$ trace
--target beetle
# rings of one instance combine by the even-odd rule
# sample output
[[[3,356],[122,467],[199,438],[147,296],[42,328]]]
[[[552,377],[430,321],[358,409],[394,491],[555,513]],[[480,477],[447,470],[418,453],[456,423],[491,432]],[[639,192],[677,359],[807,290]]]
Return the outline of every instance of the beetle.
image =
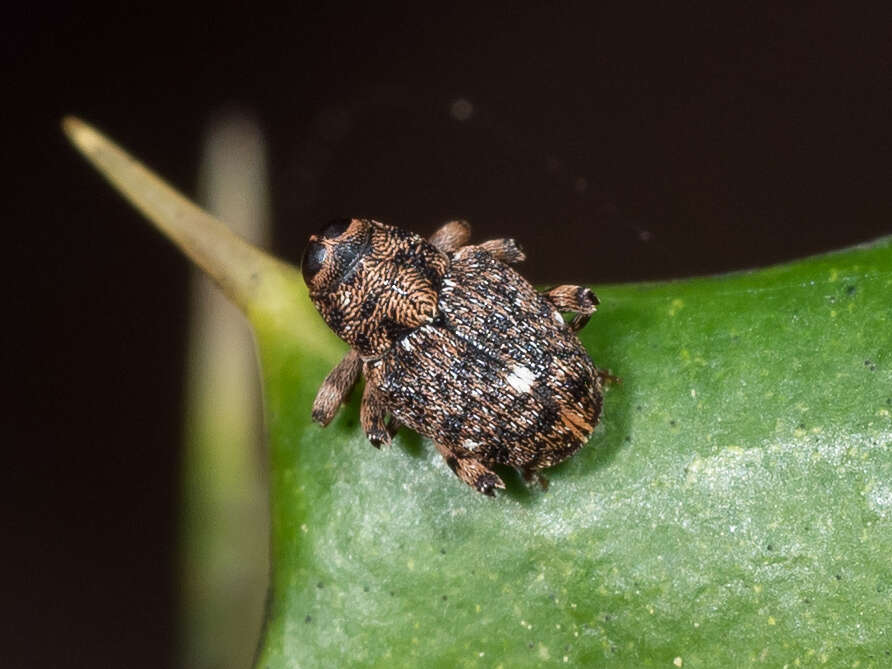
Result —
[[[586,287],[565,284],[540,293],[511,267],[526,257],[514,239],[497,239],[469,246],[470,226],[464,221],[450,221],[428,238],[366,218],[334,220],[309,239],[300,266],[312,301],[327,325],[352,348],[324,380],[313,403],[312,418],[324,427],[329,424],[359,378],[366,378],[360,410],[360,424],[373,446],[385,444],[402,424],[431,439],[456,477],[479,492],[491,496],[505,484],[492,465],[508,465],[547,486],[539,471],[567,459],[587,442],[601,415],[605,374],[597,369],[576,335],[597,308],[599,299]],[[562,313],[575,314],[568,322]]]

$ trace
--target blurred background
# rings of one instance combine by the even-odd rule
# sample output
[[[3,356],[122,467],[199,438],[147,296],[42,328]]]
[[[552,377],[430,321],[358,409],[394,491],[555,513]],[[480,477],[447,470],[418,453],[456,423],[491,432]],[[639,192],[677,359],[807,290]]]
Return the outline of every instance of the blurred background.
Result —
[[[447,218],[468,218],[478,239],[514,235],[527,250],[526,275],[536,283],[637,281],[724,272],[771,264],[864,241],[892,231],[892,53],[889,11],[815,3],[795,8],[701,5],[627,8],[589,3],[496,8],[455,4],[356,6],[297,2],[280,14],[249,5],[221,4],[206,12],[186,7],[9,6],[2,21],[5,274],[7,317],[3,333],[3,597],[0,666],[241,666],[250,659],[263,584],[263,458],[254,420],[258,405],[250,367],[250,345],[237,315],[221,315],[180,254],[136,214],[69,145],[58,127],[63,114],[76,114],[104,131],[188,195],[200,200],[283,257],[297,263],[306,237],[330,217],[369,216],[428,234]],[[209,387],[226,390],[208,412],[238,418],[219,435],[202,418]],[[230,377],[220,369],[228,346],[249,352]],[[235,334],[214,340],[206,323],[228,318]],[[230,630],[235,605],[252,629]],[[229,455],[222,442],[243,440]]]

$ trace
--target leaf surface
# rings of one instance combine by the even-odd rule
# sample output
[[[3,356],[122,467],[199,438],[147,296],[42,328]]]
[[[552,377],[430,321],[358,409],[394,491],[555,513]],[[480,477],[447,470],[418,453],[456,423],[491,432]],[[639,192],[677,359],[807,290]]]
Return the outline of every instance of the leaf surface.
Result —
[[[380,454],[367,443],[358,424],[358,393],[326,431],[308,422],[308,410],[317,386],[343,351],[301,294],[294,301],[302,337],[256,323],[265,370],[273,477],[275,570],[266,638],[259,666],[330,666],[347,663],[418,666],[516,667],[551,663],[596,666],[733,666],[801,662],[884,666],[892,645],[892,247],[888,241],[756,272],[659,284],[596,287],[603,306],[581,335],[594,360],[623,379],[607,393],[603,422],[583,452],[549,471],[549,490],[528,489],[516,475],[497,500],[484,498],[457,481],[428,442],[406,432]],[[309,348],[305,335],[320,343]]]

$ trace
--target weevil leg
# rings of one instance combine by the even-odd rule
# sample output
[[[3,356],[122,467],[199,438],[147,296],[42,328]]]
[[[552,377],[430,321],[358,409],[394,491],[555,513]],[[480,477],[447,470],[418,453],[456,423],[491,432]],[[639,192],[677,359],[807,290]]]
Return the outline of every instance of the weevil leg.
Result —
[[[390,444],[391,438],[386,419],[387,410],[372,386],[367,379],[363,394],[360,411],[360,422],[365,433],[371,444],[377,448],[382,444]]]
[[[547,491],[549,484],[548,479],[543,475],[539,469],[531,468],[533,469],[522,469],[521,472],[524,479],[527,483],[537,483],[543,491]]]
[[[621,378],[613,374],[608,370],[604,369],[596,368],[596,375],[601,382],[604,387],[608,386],[612,384],[619,384],[623,381]]]
[[[545,297],[551,301],[560,312],[576,312],[574,317],[568,325],[573,332],[579,331],[588,321],[592,313],[596,311],[599,301],[596,295],[588,287],[573,285],[561,285],[544,292]]]
[[[324,427],[329,424],[353,387],[358,379],[362,368],[362,361],[358,353],[351,350],[328,375],[320,386],[312,407],[312,419]]]
[[[395,417],[391,416],[387,424],[387,431],[391,437],[395,436],[402,425]]]
[[[495,258],[506,264],[515,264],[523,261],[526,257],[524,251],[516,241],[512,238],[503,238],[485,241],[478,246],[487,251]]]
[[[450,254],[466,244],[470,238],[471,232],[470,226],[466,221],[460,220],[454,220],[446,223],[431,235],[429,242],[442,252]]]
[[[444,458],[447,464],[457,477],[480,493],[493,497],[495,489],[504,489],[505,485],[501,478],[494,472],[476,459],[459,456],[445,446],[436,443],[437,449]]]

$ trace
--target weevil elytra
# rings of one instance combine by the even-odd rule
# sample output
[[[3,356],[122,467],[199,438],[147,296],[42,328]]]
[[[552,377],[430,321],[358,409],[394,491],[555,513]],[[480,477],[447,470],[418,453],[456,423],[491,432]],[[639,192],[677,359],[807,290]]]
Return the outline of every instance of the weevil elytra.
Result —
[[[457,477],[481,493],[491,495],[505,483],[491,468],[495,463],[514,466],[528,479],[541,478],[538,471],[567,459],[587,442],[600,416],[603,396],[602,377],[576,335],[599,305],[595,294],[588,288],[565,284],[541,293],[509,266],[524,260],[524,253],[513,239],[497,239],[469,246],[470,226],[461,220],[445,224],[428,240],[410,232],[367,219],[336,220],[310,239],[302,260],[302,271],[311,299],[329,327],[352,348],[321,385],[312,409],[313,419],[326,426],[361,375],[366,378],[359,419],[372,444],[387,443],[400,423],[431,439]],[[575,313],[568,323],[561,312]]]

